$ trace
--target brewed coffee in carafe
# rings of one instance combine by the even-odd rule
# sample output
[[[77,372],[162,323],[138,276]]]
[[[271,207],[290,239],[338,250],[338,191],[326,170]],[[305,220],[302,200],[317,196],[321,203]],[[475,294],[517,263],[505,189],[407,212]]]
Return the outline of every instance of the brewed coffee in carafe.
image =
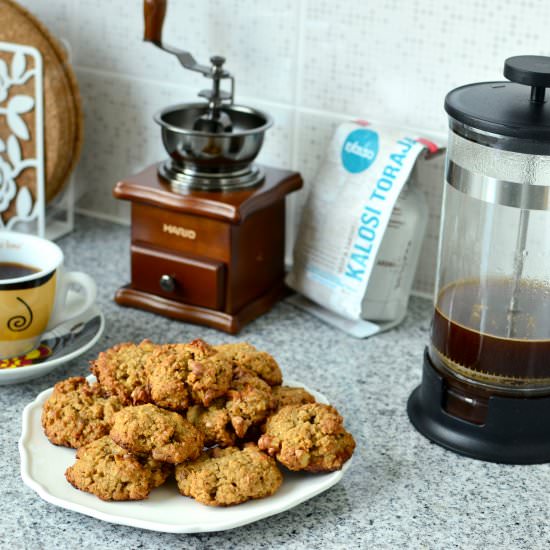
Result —
[[[506,393],[513,391],[550,391],[550,354],[550,249],[546,242],[550,237],[550,210],[546,210],[548,197],[540,195],[541,184],[550,183],[550,157],[495,148],[484,143],[475,143],[462,127],[450,133],[439,251],[439,266],[429,355],[436,368],[478,387]]]
[[[471,381],[491,385],[504,391],[509,388],[533,388],[550,384],[550,290],[542,284],[522,281],[516,290],[516,302],[519,308],[510,315],[509,305],[514,293],[513,279],[496,277],[482,282],[478,280],[460,281],[443,288],[436,301],[431,335],[430,356],[436,366]]]

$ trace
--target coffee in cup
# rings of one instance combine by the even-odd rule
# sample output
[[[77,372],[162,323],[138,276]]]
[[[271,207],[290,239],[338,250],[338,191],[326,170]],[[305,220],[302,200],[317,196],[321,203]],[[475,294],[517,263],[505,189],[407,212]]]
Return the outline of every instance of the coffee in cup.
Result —
[[[90,276],[81,272],[66,272],[63,268],[63,252],[55,243],[35,236],[9,231],[0,231],[0,359],[22,355],[33,349],[39,342],[42,334],[48,330],[85,312],[94,303],[96,296],[96,284]],[[67,302],[69,287],[78,287],[80,299]]]

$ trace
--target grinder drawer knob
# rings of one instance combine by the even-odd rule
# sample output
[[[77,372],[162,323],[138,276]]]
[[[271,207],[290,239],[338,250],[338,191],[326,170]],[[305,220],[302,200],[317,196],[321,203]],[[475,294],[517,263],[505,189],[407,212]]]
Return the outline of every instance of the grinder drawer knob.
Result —
[[[172,292],[174,291],[176,286],[176,282],[174,278],[172,276],[165,274],[163,274],[159,280],[159,284],[162,290],[166,292]]]

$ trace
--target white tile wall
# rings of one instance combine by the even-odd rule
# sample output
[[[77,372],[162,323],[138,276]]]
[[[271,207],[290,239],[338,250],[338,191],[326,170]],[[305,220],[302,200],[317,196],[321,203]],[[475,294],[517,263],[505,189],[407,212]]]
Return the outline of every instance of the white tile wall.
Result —
[[[550,4],[547,0],[368,0],[349,2],[338,0],[170,0],[164,34],[165,41],[189,50],[202,62],[215,53],[228,57],[227,68],[237,76],[237,101],[270,111],[277,125],[269,132],[259,160],[272,165],[299,169],[310,184],[335,125],[348,117],[361,118],[428,130],[445,132],[446,120],[442,105],[445,93],[459,84],[500,78],[504,58],[523,53],[550,55],[548,27]],[[202,77],[182,70],[176,61],[142,41],[142,0],[20,0],[58,36],[66,38],[71,45],[86,114],[85,146],[77,174],[81,208],[124,222],[128,220],[128,207],[112,198],[111,189],[117,180],[164,156],[157,127],[151,118],[154,111],[173,102],[192,100],[206,82]],[[419,179],[430,204],[431,217],[416,284],[418,291],[431,292],[439,218],[442,163],[424,169]],[[292,213],[299,213],[306,190],[290,204]]]

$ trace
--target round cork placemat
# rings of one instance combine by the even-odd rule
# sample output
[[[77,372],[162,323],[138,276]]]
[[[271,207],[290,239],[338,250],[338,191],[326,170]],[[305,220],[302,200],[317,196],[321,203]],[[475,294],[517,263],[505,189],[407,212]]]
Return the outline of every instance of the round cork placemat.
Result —
[[[42,53],[43,62],[44,111],[44,136],[46,199],[48,203],[60,192],[67,181],[79,157],[83,138],[83,117],[80,96],[75,75],[68,61],[66,52],[60,43],[36,17],[12,0],[0,0],[0,41],[32,46]],[[35,137],[32,131],[28,140],[20,140],[22,157],[35,156]],[[35,176],[31,170],[25,170],[18,179],[17,184],[28,186],[33,196],[35,189]],[[16,87],[13,93],[34,95],[34,80]],[[22,115],[29,129],[34,129],[33,111]],[[9,129],[4,122],[0,127],[0,137],[4,138],[4,134],[9,135]],[[0,57],[10,66],[9,55],[0,52]]]

